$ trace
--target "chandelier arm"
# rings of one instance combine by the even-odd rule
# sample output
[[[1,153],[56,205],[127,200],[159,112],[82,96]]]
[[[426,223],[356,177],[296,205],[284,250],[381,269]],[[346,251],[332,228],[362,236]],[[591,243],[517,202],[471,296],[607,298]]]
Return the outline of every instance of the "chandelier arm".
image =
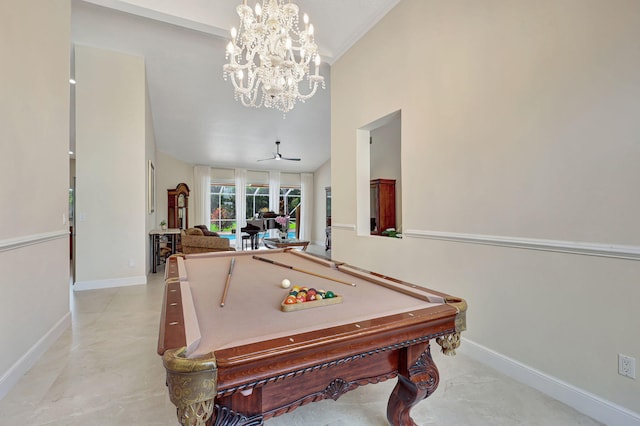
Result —
[[[297,97],[303,102],[311,98],[316,92],[318,87],[318,83],[316,82],[314,82],[310,93],[306,95],[304,95],[298,92],[298,96]]]
[[[298,90],[298,98],[304,101],[310,99],[316,92],[319,85],[322,85],[323,90],[325,87],[325,83],[323,78],[318,78],[316,79],[310,80],[310,84],[311,92],[305,95],[301,94]]]
[[[229,44],[227,58],[229,62],[224,68],[225,80],[230,75],[236,98],[245,106],[276,108],[286,113],[294,107],[297,101],[304,101],[316,94],[319,83],[325,88],[324,78],[318,74],[319,66],[318,48],[314,41],[313,26],[305,14],[304,19],[304,29],[299,28],[299,7],[290,0],[263,0],[262,4],[256,4],[255,13],[245,2],[236,8],[240,21],[240,30],[231,29],[232,40]],[[302,95],[299,90],[299,85],[305,77],[309,81],[310,93]],[[315,75],[310,74],[310,61],[316,59]]]
[[[259,91],[260,81],[258,81],[255,90],[248,90],[236,91],[236,98],[240,97],[239,98],[243,106],[248,107],[260,107],[263,103],[263,99],[260,99],[260,103],[256,103],[257,95]]]

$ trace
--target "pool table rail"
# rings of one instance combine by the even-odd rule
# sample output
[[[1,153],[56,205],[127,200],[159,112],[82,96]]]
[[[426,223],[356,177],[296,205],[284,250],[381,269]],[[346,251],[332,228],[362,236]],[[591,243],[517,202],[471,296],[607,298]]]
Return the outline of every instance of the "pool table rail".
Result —
[[[220,371],[219,393],[235,392],[248,387],[260,386],[311,370],[320,368],[372,354],[395,350],[432,339],[439,338],[455,333],[453,315],[447,311],[448,316],[439,318],[417,312],[396,315],[295,335],[215,351],[218,366],[225,369]]]
[[[184,319],[182,299],[179,281],[171,279],[166,281],[161,315],[159,332],[158,347],[157,351],[159,355],[163,355],[165,351],[171,348],[178,348],[186,346],[186,333],[184,325]]]

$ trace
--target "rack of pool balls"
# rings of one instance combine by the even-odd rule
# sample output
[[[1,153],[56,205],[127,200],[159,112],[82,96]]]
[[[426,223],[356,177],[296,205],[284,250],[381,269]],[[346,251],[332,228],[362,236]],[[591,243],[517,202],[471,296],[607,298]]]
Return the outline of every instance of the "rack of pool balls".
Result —
[[[295,285],[290,290],[281,305],[281,310],[286,312],[340,303],[342,302],[342,296],[336,294],[332,291],[326,291],[321,289],[307,288],[309,287]],[[289,288],[290,284],[289,280],[284,279],[282,283],[282,288]]]

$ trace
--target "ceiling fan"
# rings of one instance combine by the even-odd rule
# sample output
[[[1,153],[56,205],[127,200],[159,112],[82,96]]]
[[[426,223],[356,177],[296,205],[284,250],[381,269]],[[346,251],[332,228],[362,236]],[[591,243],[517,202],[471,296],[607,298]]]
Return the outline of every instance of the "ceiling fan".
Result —
[[[276,152],[273,152],[273,157],[264,159],[260,159],[256,161],[278,160],[299,161],[302,159],[298,158],[293,158],[283,157],[280,153],[279,151],[280,141],[275,141],[276,147]]]

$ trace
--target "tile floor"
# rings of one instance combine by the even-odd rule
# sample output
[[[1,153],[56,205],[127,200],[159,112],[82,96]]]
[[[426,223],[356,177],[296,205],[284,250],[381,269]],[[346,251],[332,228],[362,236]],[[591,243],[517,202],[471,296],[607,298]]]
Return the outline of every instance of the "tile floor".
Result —
[[[72,325],[40,360],[0,402],[0,425],[58,425],[63,426],[176,425],[175,410],[169,401],[164,383],[164,370],[156,349],[163,282],[163,267],[155,274],[151,274],[146,285],[71,293]],[[418,425],[456,425],[491,426],[510,425],[595,426],[599,423],[532,389],[522,385],[463,355],[447,357],[439,353],[435,344],[432,348],[435,361],[440,371],[440,384],[434,395],[417,405],[411,413]],[[396,381],[362,387],[343,396],[336,402],[329,400],[307,405],[288,414],[266,421],[266,426],[382,426],[387,424],[385,417],[386,401]],[[309,250],[324,253],[323,247],[316,247]]]

